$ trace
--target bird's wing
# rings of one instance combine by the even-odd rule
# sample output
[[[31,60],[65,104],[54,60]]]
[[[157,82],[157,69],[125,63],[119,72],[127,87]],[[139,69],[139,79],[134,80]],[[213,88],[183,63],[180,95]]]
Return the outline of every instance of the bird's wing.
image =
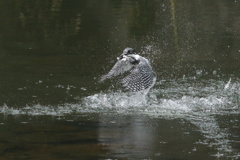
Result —
[[[140,91],[146,89],[152,85],[153,83],[153,79],[154,75],[152,73],[146,72],[142,70],[141,70],[137,67],[138,68],[134,68],[129,75],[122,79],[121,82],[123,86],[124,87],[128,90],[134,92]]]
[[[133,66],[130,62],[130,58],[126,57],[128,58],[123,58],[122,60],[118,60],[111,70],[110,70],[108,74],[102,76],[100,80],[100,82],[105,81],[103,80],[109,79],[122,74],[132,69],[133,67]]]

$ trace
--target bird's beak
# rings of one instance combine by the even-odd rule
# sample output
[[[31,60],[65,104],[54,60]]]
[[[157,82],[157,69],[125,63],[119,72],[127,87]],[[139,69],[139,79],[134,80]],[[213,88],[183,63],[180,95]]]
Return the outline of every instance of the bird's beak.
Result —
[[[123,55],[122,55],[118,57],[117,56],[117,60],[121,60],[123,57]]]
[[[128,56],[123,55],[119,55],[121,56],[117,57],[117,60],[120,60],[127,57]]]

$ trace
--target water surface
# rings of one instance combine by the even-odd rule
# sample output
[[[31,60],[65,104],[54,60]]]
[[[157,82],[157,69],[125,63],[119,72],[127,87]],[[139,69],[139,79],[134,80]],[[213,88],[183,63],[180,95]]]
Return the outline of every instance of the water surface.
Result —
[[[196,0],[196,1],[154,0],[150,1],[140,0],[125,0],[51,1],[47,0],[25,1],[19,1],[9,0],[0,2],[0,107],[0,155],[1,159],[168,159],[200,159],[240,159],[240,153],[240,113],[240,77],[239,73],[240,37],[240,0],[212,2]],[[157,74],[158,79],[154,87],[145,98],[133,93],[127,93],[122,91],[120,86],[115,85],[116,80],[98,83],[99,77],[109,71],[125,47],[133,47],[143,56],[149,59]]]

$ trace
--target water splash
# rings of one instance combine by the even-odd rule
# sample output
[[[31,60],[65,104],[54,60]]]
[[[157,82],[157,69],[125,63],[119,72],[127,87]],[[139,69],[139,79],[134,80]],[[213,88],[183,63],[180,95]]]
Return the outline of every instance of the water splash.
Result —
[[[25,107],[17,108],[10,107],[5,104],[0,108],[0,113],[18,115],[16,114],[39,115],[52,115],[57,116],[74,113],[99,112],[112,112],[126,114],[142,114],[152,116],[164,116],[176,118],[177,117],[183,117],[190,114],[210,113],[214,114],[227,113],[239,113],[240,107],[240,83],[236,80],[231,83],[231,79],[227,82],[219,80],[202,80],[188,79],[184,78],[184,79],[162,81],[157,83],[154,90],[153,88],[146,97],[142,94],[129,93],[108,91],[109,92],[102,92],[86,97],[80,98],[78,103],[73,104],[69,103],[56,106],[38,104],[31,106],[26,105]],[[161,89],[156,89],[157,88],[163,88]]]
[[[164,82],[167,87],[159,91],[159,89],[155,89],[151,90],[146,98],[147,103],[142,103],[141,99],[137,98],[132,95],[130,96],[125,93],[99,93],[82,99],[82,103],[86,106],[101,109],[102,112],[107,112],[109,111],[122,114],[141,114],[153,117],[161,117],[165,119],[169,119],[182,118],[194,124],[203,135],[205,137],[203,141],[196,142],[199,144],[207,145],[208,147],[216,149],[216,154],[211,155],[218,158],[223,157],[227,157],[235,159],[239,158],[239,153],[234,150],[229,139],[230,134],[227,129],[222,129],[215,118],[215,115],[220,114],[231,114],[240,113],[239,103],[240,91],[240,83],[237,81],[231,83],[231,77],[228,82],[222,81],[210,80],[194,81],[194,79],[181,79],[177,81],[166,81]]]
[[[240,114],[240,84],[238,80],[230,78],[228,82],[221,80],[201,80],[182,78],[184,79],[162,81],[156,84],[155,89],[152,89],[146,97],[141,94],[114,92],[110,91],[105,93],[103,92],[86,97],[80,98],[79,103],[73,104],[69,103],[57,106],[45,106],[38,104],[31,106],[26,105],[25,107],[17,108],[10,107],[5,104],[0,108],[0,113],[7,115],[43,115],[62,116],[70,114],[87,113],[115,114],[146,115],[152,117],[160,117],[166,119],[182,118],[194,124],[204,136],[205,140],[197,143],[208,145],[210,147],[214,147],[218,152],[212,156],[219,157],[236,157],[239,153],[234,152],[228,138],[228,131],[220,128],[215,118],[215,115],[222,114]]]
[[[230,78],[227,84],[224,86],[224,90],[228,89],[231,82],[231,78]]]
[[[164,85],[169,87],[162,89],[154,89],[150,91],[148,95],[145,100],[142,96],[126,93],[118,92],[100,93],[90,96],[82,98],[82,105],[88,108],[98,108],[104,111],[111,110],[117,112],[122,112],[128,114],[130,110],[132,112],[130,113],[151,115],[160,116],[171,116],[175,117],[182,116],[199,113],[213,113],[217,114],[222,113],[226,113],[239,112],[239,107],[240,85],[238,82],[230,84],[230,80],[227,84],[223,81],[206,80],[200,81],[194,81],[182,80],[177,81],[166,81]],[[223,89],[228,85],[227,89]]]

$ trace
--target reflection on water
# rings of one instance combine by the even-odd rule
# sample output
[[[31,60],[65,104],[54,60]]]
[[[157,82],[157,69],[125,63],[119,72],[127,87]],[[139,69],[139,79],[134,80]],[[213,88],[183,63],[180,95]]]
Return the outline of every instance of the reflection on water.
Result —
[[[238,123],[239,121],[239,89],[240,85],[237,78],[231,81],[211,80],[200,80],[195,77],[191,78],[186,78],[175,80],[163,81],[155,87],[164,86],[163,90],[153,89],[148,95],[146,104],[141,95],[117,92],[100,93],[79,99],[79,102],[75,104],[64,104],[60,106],[44,106],[40,105],[28,106],[18,109],[5,105],[0,108],[1,113],[8,117],[8,115],[13,115],[17,116],[26,115],[32,116],[49,115],[56,117],[54,121],[60,121],[64,120],[73,125],[77,123],[82,124],[79,120],[82,115],[87,121],[83,125],[91,125],[91,121],[97,121],[101,124],[95,124],[97,128],[90,132],[97,132],[97,140],[94,145],[105,151],[110,152],[108,158],[127,158],[167,157],[191,157],[200,156],[209,159],[212,157],[237,159],[239,156],[238,140],[232,140],[238,137],[239,127]],[[220,124],[222,115],[228,115],[225,119],[236,125],[222,127]],[[81,145],[81,141],[75,139],[74,142],[68,140],[69,145],[73,144]],[[32,124],[31,118],[21,123]],[[173,145],[178,152],[170,150]],[[98,114],[98,118],[94,117],[90,118],[94,114]],[[203,154],[207,148],[208,154]],[[83,128],[84,133],[89,130]],[[168,136],[170,135],[176,132],[176,135]],[[62,139],[60,143],[66,143]],[[66,138],[68,139],[68,134],[65,134]],[[2,125],[8,125],[3,122]],[[229,132],[233,129],[236,131]],[[88,139],[85,143],[89,143]]]
[[[0,118],[0,155],[1,159],[140,159],[240,159],[239,134],[240,130],[239,121],[240,88],[239,77],[240,27],[239,0],[210,2],[197,0],[193,1],[159,0],[117,0],[113,1],[105,0],[85,0],[79,1],[51,0],[21,1],[9,0],[0,2]],[[120,87],[113,85],[114,81],[102,84],[98,84],[99,77],[111,68],[120,52],[127,47],[133,47],[143,56],[150,60],[158,76],[158,81],[145,99],[136,94],[122,92]]]

